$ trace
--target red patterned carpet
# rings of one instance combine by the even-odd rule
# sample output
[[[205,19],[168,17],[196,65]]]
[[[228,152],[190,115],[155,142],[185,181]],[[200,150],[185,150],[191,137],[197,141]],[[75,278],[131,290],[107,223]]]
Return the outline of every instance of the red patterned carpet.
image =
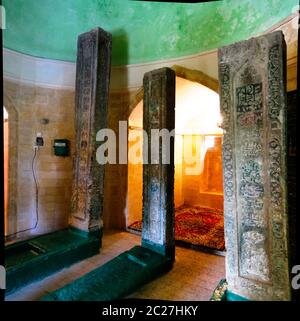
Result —
[[[202,246],[219,250],[225,250],[224,229],[224,225],[223,212],[217,209],[206,208],[197,206],[191,207],[183,206],[175,210],[175,240],[176,240],[195,245]],[[129,228],[137,231],[141,231],[142,225],[142,221],[136,221],[127,228]]]

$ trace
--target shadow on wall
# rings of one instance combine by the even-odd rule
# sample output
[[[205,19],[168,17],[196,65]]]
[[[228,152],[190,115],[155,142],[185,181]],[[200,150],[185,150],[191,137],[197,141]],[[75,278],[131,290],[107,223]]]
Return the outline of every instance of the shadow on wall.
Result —
[[[18,113],[10,97],[5,94],[4,97],[4,105],[8,115],[9,120],[6,125],[7,133],[7,152],[7,168],[5,181],[7,182],[6,188],[5,203],[6,201],[5,216],[5,235],[12,233],[16,230],[17,226],[17,201],[18,197],[17,188],[17,179],[18,175],[17,170],[18,162],[17,164],[18,156]]]

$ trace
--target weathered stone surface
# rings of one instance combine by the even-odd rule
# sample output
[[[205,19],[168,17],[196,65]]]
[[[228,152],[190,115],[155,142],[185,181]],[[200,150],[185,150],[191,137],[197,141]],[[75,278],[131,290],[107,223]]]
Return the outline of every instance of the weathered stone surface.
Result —
[[[99,253],[99,236],[92,233],[83,232],[77,229],[70,228],[55,232],[11,244],[5,247],[5,262],[7,283],[6,288],[6,295],[11,293],[22,287],[34,281],[45,278],[51,274],[69,266],[79,261]]]
[[[143,217],[142,240],[142,246],[147,247],[165,256],[173,258],[175,254],[174,235],[174,139],[171,138],[170,145],[170,164],[163,164],[162,160],[162,156],[167,146],[160,146],[159,155],[159,162],[156,164],[151,164],[150,160],[151,150],[151,129],[165,129],[172,131],[175,127],[175,72],[169,68],[163,68],[146,73],[144,77],[144,94],[143,117],[143,127],[148,135],[148,143],[144,141],[144,149],[148,149],[149,160],[149,164],[143,164]]]
[[[122,253],[113,259],[61,288],[42,297],[40,301],[108,301],[121,299],[135,291],[140,287],[171,269],[173,264],[172,260],[150,250],[140,246],[136,246],[131,249]]]
[[[210,299],[210,301],[226,301],[226,293],[228,285],[225,279],[221,279],[219,283],[215,289]]]
[[[221,107],[224,124],[223,157],[225,230],[227,254],[226,268],[228,287],[229,291],[253,300],[290,300],[290,294],[288,259],[286,173],[286,99],[285,58],[286,48],[282,32],[278,31],[267,35],[234,44],[220,49],[219,54],[219,67],[221,91]]]
[[[89,32],[82,34],[78,37],[78,51],[77,56],[76,79],[75,116],[76,140],[76,149],[75,153],[73,171],[72,217],[71,224],[83,230],[93,230],[100,229],[102,225],[103,197],[104,193],[104,165],[100,165],[96,159],[96,152],[99,142],[96,142],[96,133],[101,129],[107,127],[107,110],[109,90],[112,39],[111,34],[99,28],[96,28]]]
[[[288,173],[287,177],[288,185],[288,206],[289,228],[290,261],[290,265],[291,267],[298,264],[297,257],[297,241],[296,237],[297,217],[296,177],[297,161],[296,153],[297,145],[296,139],[297,135],[297,91],[287,92],[287,126],[288,148],[288,154],[287,161]],[[298,289],[292,291],[293,296],[293,300],[297,298]]]

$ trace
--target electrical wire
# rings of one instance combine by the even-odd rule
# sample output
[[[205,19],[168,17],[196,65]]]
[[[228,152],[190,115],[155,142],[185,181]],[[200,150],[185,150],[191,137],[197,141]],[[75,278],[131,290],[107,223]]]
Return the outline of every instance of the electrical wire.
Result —
[[[38,147],[36,145],[34,149],[34,154],[32,159],[31,168],[33,177],[35,184],[35,191],[36,189],[35,197],[35,201],[36,217],[36,221],[34,226],[30,228],[25,229],[8,235],[5,235],[5,239],[6,238],[17,235],[17,234],[32,230],[36,229],[37,225],[38,227],[39,219],[39,213],[38,209],[39,205],[39,198],[38,183],[36,175],[34,168],[35,160],[36,160]]]

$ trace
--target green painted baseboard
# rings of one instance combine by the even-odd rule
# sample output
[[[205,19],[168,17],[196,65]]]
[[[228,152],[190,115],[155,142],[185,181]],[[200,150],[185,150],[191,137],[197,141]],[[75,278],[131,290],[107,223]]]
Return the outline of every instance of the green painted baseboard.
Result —
[[[250,300],[244,297],[234,293],[228,290],[226,292],[226,301],[250,301]]]
[[[154,279],[158,276],[168,271],[172,268],[173,263],[172,259],[163,256],[149,249],[139,246],[135,246],[130,250],[123,253],[112,260],[65,286],[41,298],[42,301],[102,301],[120,299],[131,293],[144,284]]]
[[[71,227],[70,228],[51,233],[9,245],[5,247],[6,286],[6,294],[10,294],[22,287],[34,281],[40,280],[61,269],[81,260],[99,253],[102,235],[102,231],[90,233],[84,232]]]

